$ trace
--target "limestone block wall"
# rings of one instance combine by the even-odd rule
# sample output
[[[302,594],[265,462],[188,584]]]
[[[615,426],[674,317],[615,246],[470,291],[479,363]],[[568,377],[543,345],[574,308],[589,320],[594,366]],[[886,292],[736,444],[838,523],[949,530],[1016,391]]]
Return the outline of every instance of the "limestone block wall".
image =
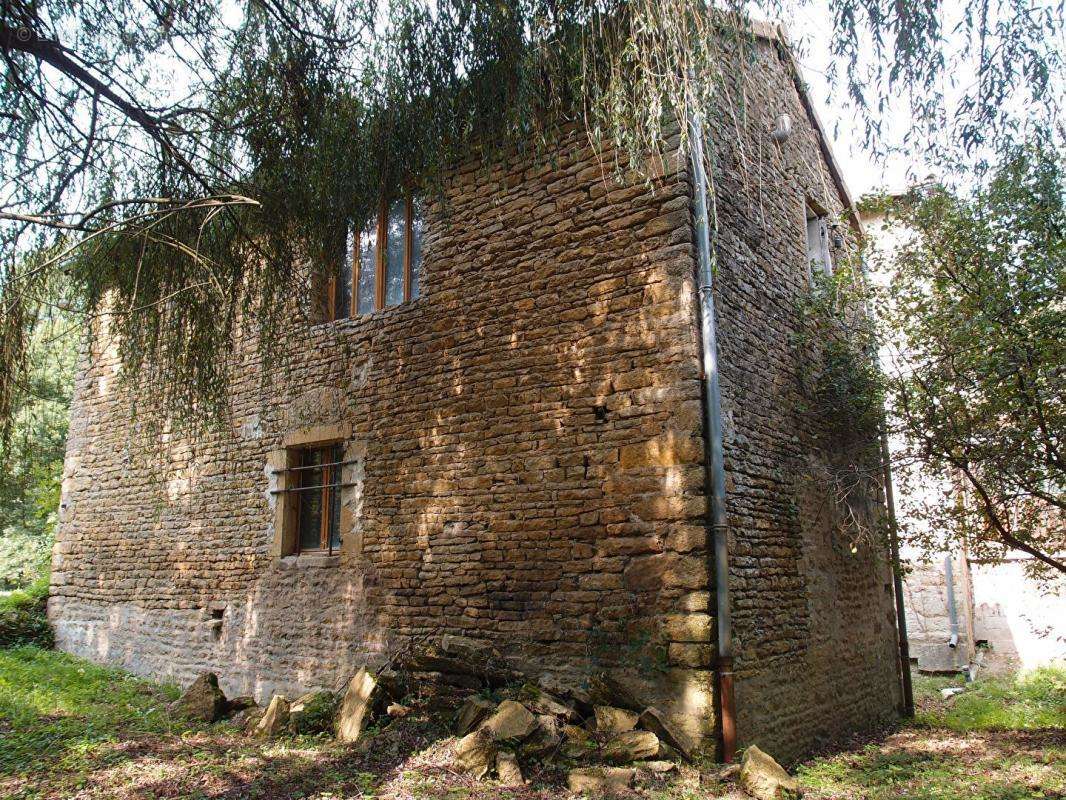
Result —
[[[428,633],[450,633],[491,643],[539,671],[625,669],[679,725],[713,742],[714,587],[710,584],[691,194],[687,163],[674,138],[654,187],[635,175],[613,182],[583,136],[574,134],[545,159],[529,155],[461,166],[430,205],[421,298],[382,312],[292,332],[289,369],[264,369],[249,338],[235,347],[232,417],[226,429],[195,441],[168,436],[159,455],[139,452],[106,334],[87,355],[76,386],[50,606],[60,648],[157,678],[185,682],[202,669],[215,670],[227,694],[293,692],[334,684],[381,653]],[[712,122],[718,233],[716,301],[719,313],[741,738],[788,760],[827,738],[888,717],[897,700],[890,572],[872,545],[850,552],[826,514],[826,493],[804,477],[832,452],[802,408],[794,347],[795,302],[807,286],[804,202],[811,198],[836,213],[842,206],[786,65],[765,40],[753,60],[736,66],[746,97]],[[274,555],[272,459],[287,437],[318,425],[346,431],[345,539],[338,556]],[[780,148],[768,139],[774,117],[790,113],[797,133]]]
[[[797,303],[809,285],[809,264],[805,246],[805,207],[812,204],[837,224],[842,247],[831,241],[833,261],[841,265],[851,249],[855,234],[843,213],[842,200],[820,150],[817,132],[795,88],[792,74],[772,43],[762,39],[757,56],[728,87],[728,109],[712,127],[719,239],[716,301],[721,362],[734,630],[739,744],[755,743],[781,760],[796,759],[815,746],[895,716],[899,697],[891,567],[879,542],[853,539],[841,530],[823,478],[825,465],[848,455],[807,410],[811,404],[800,391],[805,363],[796,350]],[[790,115],[794,133],[780,146],[769,138],[779,114]],[[869,514],[876,515],[883,507],[879,487],[869,487]]]
[[[396,308],[295,333],[289,369],[264,372],[249,340],[235,354],[230,428],[199,441],[166,440],[160,467],[149,470],[150,455],[132,451],[126,396],[116,382],[113,353],[99,345],[84,364],[77,384],[50,611],[61,648],[154,677],[184,682],[206,667],[217,672],[225,692],[266,694],[333,684],[385,649],[427,633],[451,633],[490,642],[542,669],[633,667],[696,734],[714,729],[711,693],[698,347],[695,323],[690,189],[684,160],[670,155],[654,188],[636,176],[614,183],[583,136],[573,135],[545,158],[516,157],[495,165],[470,163],[457,170],[441,197],[432,197],[424,260],[423,297]],[[341,554],[333,558],[273,556],[271,455],[292,432],[317,426],[344,427],[359,477],[341,493],[350,514]]]
[[[975,655],[973,586],[968,559],[963,555],[944,555],[952,560],[952,577],[959,639],[956,647],[950,648],[951,626],[948,592],[947,570],[943,560],[923,561],[912,563],[904,580],[904,593],[911,657],[921,671],[936,673],[966,669]]]

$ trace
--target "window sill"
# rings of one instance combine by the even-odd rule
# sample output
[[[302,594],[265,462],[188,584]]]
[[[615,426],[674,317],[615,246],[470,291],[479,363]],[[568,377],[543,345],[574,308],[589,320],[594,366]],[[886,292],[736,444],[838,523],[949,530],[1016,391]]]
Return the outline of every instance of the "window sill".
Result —
[[[381,317],[404,310],[416,308],[422,304],[425,295],[420,295],[419,297],[394,305],[333,320],[325,320],[309,325],[312,331],[328,328],[332,326],[354,326],[360,322]]]
[[[295,555],[281,556],[280,563],[283,568],[326,568],[339,566],[341,560],[339,551],[330,554],[326,552],[315,552],[311,551]]]

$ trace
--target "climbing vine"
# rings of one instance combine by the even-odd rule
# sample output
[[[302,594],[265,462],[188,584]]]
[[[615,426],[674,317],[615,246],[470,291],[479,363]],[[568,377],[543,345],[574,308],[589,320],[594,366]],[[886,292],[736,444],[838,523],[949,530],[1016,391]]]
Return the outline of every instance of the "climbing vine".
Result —
[[[800,374],[802,407],[812,421],[812,428],[820,431],[820,449],[825,457],[813,462],[807,478],[818,484],[831,503],[831,513],[853,552],[864,541],[871,541],[880,534],[883,520],[873,512],[882,481],[880,435],[883,428],[886,382],[877,357],[880,340],[875,320],[867,310],[872,290],[858,268],[857,257],[838,266],[831,276],[817,269],[811,288],[797,303],[798,326],[795,342]]]

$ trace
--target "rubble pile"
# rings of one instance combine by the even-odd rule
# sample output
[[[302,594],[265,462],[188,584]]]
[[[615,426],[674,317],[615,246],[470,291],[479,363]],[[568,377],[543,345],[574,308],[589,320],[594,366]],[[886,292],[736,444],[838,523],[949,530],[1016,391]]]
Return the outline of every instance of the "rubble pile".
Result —
[[[629,788],[642,779],[661,780],[698,756],[693,743],[654,706],[646,706],[607,674],[569,684],[559,675],[542,675],[535,684],[503,665],[493,652],[464,652],[464,642],[446,638],[442,646],[431,647],[376,672],[363,668],[335,689],[309,692],[292,701],[276,693],[263,708],[247,697],[227,701],[212,673],[201,675],[172,707],[174,711],[210,722],[228,718],[251,737],[268,738],[286,734],[330,734],[342,743],[359,743],[370,724],[379,725],[408,716],[416,707],[425,711],[427,695],[433,714],[450,714],[455,768],[477,780],[496,779],[501,786],[516,787],[527,784],[527,776],[551,774],[575,793],[606,794]],[[745,755],[743,769],[719,773],[718,781],[737,782],[758,800],[781,800],[799,795],[795,782],[766,754],[752,746]]]

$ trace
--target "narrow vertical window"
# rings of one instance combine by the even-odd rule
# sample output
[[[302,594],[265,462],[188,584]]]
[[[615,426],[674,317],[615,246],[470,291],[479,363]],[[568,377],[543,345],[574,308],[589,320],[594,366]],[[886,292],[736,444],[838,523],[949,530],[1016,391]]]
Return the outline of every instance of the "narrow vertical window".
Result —
[[[829,233],[826,217],[808,206],[806,214],[806,246],[810,273],[809,277],[813,278],[814,271],[819,271],[827,275],[833,275],[833,270],[829,245]]]
[[[357,234],[358,266],[357,297],[356,312],[362,314],[372,312],[376,306],[377,238],[377,225],[375,221],[371,221]]]
[[[425,227],[423,203],[420,198],[416,197],[411,199],[410,248],[409,285],[409,298],[414,299],[420,297],[420,292],[422,260],[422,245]]]
[[[321,488],[324,482],[324,472],[322,468],[324,449],[308,449],[303,451],[300,461],[300,487],[298,511],[299,527],[299,547],[300,551],[320,548],[324,509]]]
[[[389,202],[386,229],[385,262],[385,290],[384,303],[385,307],[396,305],[404,301],[404,283],[406,248],[406,203],[402,198]]]

